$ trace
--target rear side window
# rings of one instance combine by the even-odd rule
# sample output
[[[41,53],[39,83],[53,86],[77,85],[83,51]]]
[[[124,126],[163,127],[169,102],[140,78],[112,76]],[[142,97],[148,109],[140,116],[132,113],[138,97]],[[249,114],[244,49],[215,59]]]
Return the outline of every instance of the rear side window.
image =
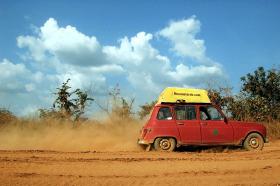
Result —
[[[185,106],[177,106],[176,108],[175,106],[176,120],[185,120],[186,119],[186,115]]]
[[[196,113],[195,106],[177,106],[176,108],[175,106],[176,119],[179,120],[195,120],[196,118]]]
[[[196,113],[195,106],[186,106],[187,120],[196,120]]]
[[[158,114],[157,115],[157,119],[160,120],[171,120],[172,118],[171,112],[169,107],[161,107],[159,110]]]

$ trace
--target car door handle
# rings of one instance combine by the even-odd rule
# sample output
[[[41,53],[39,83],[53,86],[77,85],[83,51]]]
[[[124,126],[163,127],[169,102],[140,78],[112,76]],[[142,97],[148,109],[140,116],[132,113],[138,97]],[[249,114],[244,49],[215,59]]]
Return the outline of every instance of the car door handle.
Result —
[[[184,125],[184,123],[180,122],[176,124],[180,125]]]
[[[202,126],[207,126],[207,123],[203,123],[205,122],[201,123]]]

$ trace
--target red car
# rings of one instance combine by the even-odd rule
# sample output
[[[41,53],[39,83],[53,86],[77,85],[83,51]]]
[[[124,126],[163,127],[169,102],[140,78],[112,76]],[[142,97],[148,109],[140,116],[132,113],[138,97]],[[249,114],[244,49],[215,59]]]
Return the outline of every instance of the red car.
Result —
[[[150,118],[142,129],[138,142],[141,145],[147,145],[148,149],[152,146],[155,150],[166,151],[173,151],[176,147],[190,145],[233,145],[242,146],[248,150],[260,150],[264,147],[264,142],[268,142],[267,137],[266,128],[260,124],[252,122],[244,122],[228,120],[220,109],[210,104],[170,104],[157,104],[153,110]]]

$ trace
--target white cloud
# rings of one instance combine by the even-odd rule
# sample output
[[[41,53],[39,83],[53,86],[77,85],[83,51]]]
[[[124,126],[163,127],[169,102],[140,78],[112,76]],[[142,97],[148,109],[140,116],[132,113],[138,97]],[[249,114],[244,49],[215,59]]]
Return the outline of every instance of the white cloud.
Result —
[[[104,63],[101,51],[101,47],[98,41],[94,36],[90,37],[78,31],[76,28],[69,25],[65,27],[59,27],[56,20],[50,17],[45,23],[39,30],[38,37],[30,36],[18,36],[17,40],[19,48],[28,47],[32,57],[37,61],[41,61],[45,59],[45,51],[54,56],[58,58],[58,60],[62,62],[80,66],[98,66]]]
[[[45,106],[49,103],[50,99],[46,94],[50,95],[47,85],[51,86],[54,83],[48,79],[42,72],[38,71],[34,73],[24,64],[22,63],[17,64],[12,62],[7,59],[3,59],[0,63],[0,95],[1,93],[0,100],[1,104],[0,107],[5,107],[10,109],[16,113],[16,114],[21,115],[25,114],[24,109],[28,105],[34,105],[31,107],[37,107],[39,108]]]
[[[199,62],[206,63],[210,61],[205,55],[206,48],[204,43],[206,43],[201,39],[196,39],[197,35],[200,31],[201,24],[199,20],[197,20],[195,16],[192,16],[192,17],[178,21],[173,21],[166,27],[158,32],[159,35],[166,38],[171,41],[172,45],[172,51],[173,51],[179,56],[184,57],[188,57],[193,58]]]
[[[31,83],[29,83],[25,85],[25,88],[27,92],[31,92],[31,91],[35,90],[35,85]]]
[[[30,58],[32,58],[36,61],[44,61],[46,59],[45,52],[45,48],[43,43],[40,39],[30,36],[19,36],[17,39],[17,43],[18,47],[22,48],[27,47],[29,49],[30,53],[29,52]]]
[[[161,91],[160,86],[160,85],[155,83],[153,77],[154,76],[150,73],[147,73],[143,71],[141,72],[135,72],[129,73],[128,77],[127,77],[129,82],[133,85],[135,89],[141,92],[145,92],[147,94],[156,94]]]
[[[24,64],[15,64],[6,59],[2,59],[4,60],[0,61],[0,77],[1,83],[0,90],[3,91],[13,92],[14,91],[21,91],[23,88],[24,90],[25,83],[27,80],[30,74],[30,72],[26,67]]]
[[[188,66],[185,62],[178,65],[172,64],[167,56],[161,55],[159,51],[150,44],[154,36],[149,33],[141,32],[130,38],[124,37],[120,42],[119,46],[107,46],[102,49],[110,61],[121,64],[127,73],[127,80],[139,95],[144,94],[150,94],[157,95],[165,86],[191,86],[193,87],[200,86],[204,83],[206,84],[210,79],[223,77],[223,71],[221,65],[214,63],[207,61],[207,65],[201,64],[194,66]],[[199,30],[197,25],[191,21],[186,23],[190,27],[189,32],[192,33],[197,33]],[[207,59],[207,55],[202,58]],[[194,48],[193,50],[199,50]]]
[[[209,81],[209,77],[219,77],[223,76],[223,72],[221,68],[218,66],[205,66],[201,65],[192,67],[186,66],[184,64],[180,64],[176,66],[176,70],[167,72],[169,76],[173,79],[178,82],[184,82],[188,84],[193,86],[196,84],[201,84],[202,82],[209,83],[206,81]]]
[[[14,64],[7,59],[3,59],[0,63],[0,68],[1,66],[0,71],[1,69],[0,74],[1,78],[10,78],[16,76],[18,74],[26,74],[28,71],[25,66],[24,64]]]
[[[55,87],[70,78],[72,88],[86,88],[92,84],[96,87],[104,87],[106,84],[106,74],[115,75],[123,74],[125,70],[119,64],[110,63],[106,60],[105,55],[102,51],[102,47],[99,43],[95,36],[88,36],[80,32],[74,27],[70,25],[64,27],[60,27],[55,19],[49,18],[33,35],[25,36],[19,36],[17,39],[17,44],[19,48],[28,48],[27,53],[23,54],[25,61],[28,61],[32,67],[33,79],[29,84],[24,86],[26,91],[32,91],[37,86],[31,83],[34,81],[38,83],[46,80],[42,78],[46,78],[53,83],[48,86]],[[42,89],[46,92],[50,92],[50,87]],[[47,87],[48,83],[44,86]]]
[[[130,40],[126,37],[122,38],[119,42],[120,42],[120,46],[119,47],[113,46],[105,46],[103,47],[103,51],[106,55],[109,61],[126,65],[130,64],[135,65],[139,65],[144,62],[153,58],[158,55],[158,51],[151,46],[149,42],[153,39],[153,38],[152,34],[143,32],[140,32],[130,39]]]
[[[64,82],[69,78],[71,79],[70,84],[73,88],[82,88],[86,89],[94,87],[94,92],[99,95],[106,94],[108,87],[119,81],[120,84],[124,84],[127,96],[132,95],[136,97],[137,103],[143,103],[155,99],[163,88],[167,86],[200,86],[211,78],[224,78],[223,68],[219,63],[215,62],[206,56],[204,41],[196,38],[200,30],[201,23],[194,17],[190,18],[175,22],[171,22],[167,27],[160,30],[157,34],[171,41],[171,49],[182,58],[179,64],[171,58],[161,53],[159,49],[155,48],[152,44],[153,41],[160,42],[159,40],[154,40],[154,36],[152,33],[140,32],[130,38],[126,36],[119,40],[117,45],[102,46],[95,36],[89,36],[81,32],[76,28],[70,25],[63,27],[59,26],[56,20],[52,18],[48,19],[33,35],[25,36],[18,36],[17,41],[18,47],[28,49],[21,55],[25,56],[26,65],[22,62],[18,64],[13,63],[5,59],[0,63],[0,81],[6,83],[0,85],[0,89],[5,95],[0,98],[2,102],[8,104],[8,102],[20,105],[17,110],[23,110],[24,105],[28,105],[28,109],[25,109],[25,112],[51,104],[53,97],[50,96],[57,86]],[[189,58],[198,63],[192,66],[188,65]],[[12,90],[13,94],[9,94]]]
[[[45,46],[50,52],[56,56],[62,61],[66,63],[69,63],[81,66],[82,65],[88,65],[95,66],[102,65],[104,61],[102,61],[102,56],[100,44],[94,36],[89,37],[78,31],[76,28],[69,25],[64,28],[58,26],[57,22],[51,17],[41,28],[40,36]]]
[[[93,72],[102,74],[111,73],[116,74],[120,74],[124,72],[125,71],[122,66],[114,64],[110,64],[112,65],[105,65],[98,67],[90,67],[90,70]]]
[[[161,55],[159,51],[151,45],[150,41],[153,39],[153,35],[151,33],[139,32],[134,36],[130,38],[125,37],[120,40],[119,46],[106,46],[102,49],[106,55],[108,60],[122,65],[125,70],[126,70],[127,74],[126,78],[133,88],[140,94],[144,93],[147,94],[154,94],[162,89],[163,84],[162,80],[167,76],[165,72],[166,70],[170,69],[170,62],[168,57]]]

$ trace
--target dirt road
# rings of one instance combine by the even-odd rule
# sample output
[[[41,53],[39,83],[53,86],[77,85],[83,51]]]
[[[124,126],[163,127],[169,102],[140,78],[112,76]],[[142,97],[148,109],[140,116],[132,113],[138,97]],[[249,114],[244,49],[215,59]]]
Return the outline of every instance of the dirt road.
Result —
[[[280,185],[280,141],[267,144],[262,152],[247,152],[239,149],[222,152],[188,152],[188,151],[169,153],[147,152],[136,151],[112,152],[71,152],[49,151],[0,151],[0,185],[192,185]]]

